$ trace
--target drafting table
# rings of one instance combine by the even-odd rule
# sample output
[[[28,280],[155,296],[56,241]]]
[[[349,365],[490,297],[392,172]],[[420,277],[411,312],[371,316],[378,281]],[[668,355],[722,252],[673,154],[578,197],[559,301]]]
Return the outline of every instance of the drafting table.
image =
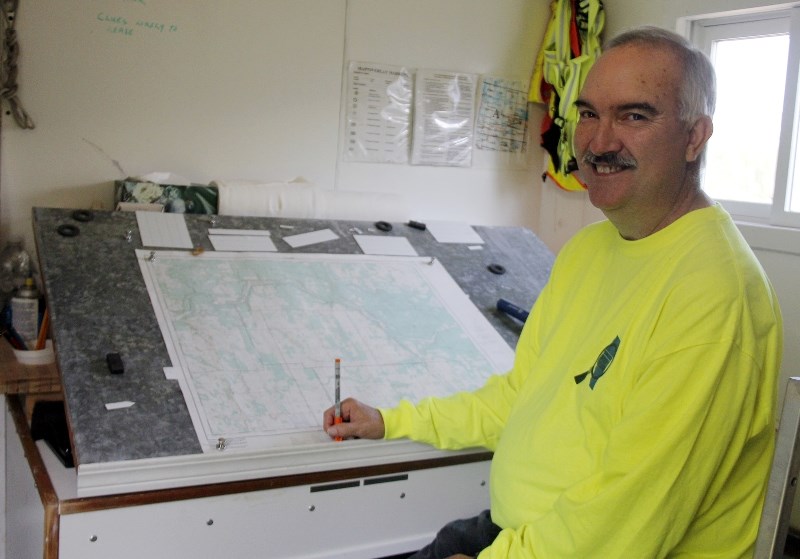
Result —
[[[481,448],[451,453],[408,441],[358,441],[353,445],[332,444],[302,452],[267,452],[236,455],[202,453],[180,390],[162,374],[170,361],[134,253],[142,246],[133,212],[74,212],[68,209],[35,208],[33,222],[76,466],[64,469],[42,441],[34,442],[25,434],[26,420],[17,400],[9,399],[10,426],[20,433],[9,437],[9,476],[20,476],[12,498],[26,504],[13,514],[38,517],[42,532],[28,536],[33,548],[45,533],[45,558],[217,556],[254,557],[378,557],[413,550],[427,542],[442,524],[459,516],[475,514],[488,505],[488,466],[491,455]],[[479,248],[435,241],[430,233],[397,222],[385,236],[405,236],[420,255],[436,257],[510,346],[515,345],[522,325],[494,308],[500,296],[528,309],[546,282],[554,256],[532,232],[519,227],[474,227],[485,243]],[[352,232],[374,230],[374,223],[315,220],[186,215],[193,245],[213,250],[206,233],[210,227],[269,230],[280,251],[358,254]],[[329,228],[340,237],[330,242],[294,249],[280,242],[281,236]],[[112,351],[124,356],[125,374],[110,376],[105,357]],[[132,399],[137,403],[123,414],[107,414],[105,403]],[[358,519],[343,520],[342,512],[358,510]],[[488,270],[492,264],[503,266],[502,275]]]

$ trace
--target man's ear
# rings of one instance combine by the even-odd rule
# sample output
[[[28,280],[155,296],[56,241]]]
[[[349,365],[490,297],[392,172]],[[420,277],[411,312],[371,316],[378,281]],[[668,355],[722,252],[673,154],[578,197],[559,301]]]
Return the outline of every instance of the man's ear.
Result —
[[[706,116],[700,116],[694,123],[690,129],[686,151],[686,162],[694,162],[702,152],[708,140],[711,136],[713,132],[713,123],[710,117]]]

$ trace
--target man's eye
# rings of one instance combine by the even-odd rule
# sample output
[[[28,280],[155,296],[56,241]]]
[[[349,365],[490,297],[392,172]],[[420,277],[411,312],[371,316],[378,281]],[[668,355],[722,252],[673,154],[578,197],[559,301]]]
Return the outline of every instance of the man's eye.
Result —
[[[579,111],[579,117],[581,120],[593,118],[597,115],[593,112],[589,110],[585,109]]]
[[[645,116],[639,113],[629,113],[626,117],[627,120],[634,121],[642,121],[647,120]]]

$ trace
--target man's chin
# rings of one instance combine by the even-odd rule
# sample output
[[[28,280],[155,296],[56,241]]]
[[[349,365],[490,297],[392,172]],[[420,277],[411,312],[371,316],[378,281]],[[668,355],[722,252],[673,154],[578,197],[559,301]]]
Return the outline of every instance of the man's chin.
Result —
[[[595,207],[603,212],[612,211],[619,207],[620,203],[619,196],[619,189],[607,183],[602,184],[598,184],[598,181],[590,181],[585,183],[590,203]]]

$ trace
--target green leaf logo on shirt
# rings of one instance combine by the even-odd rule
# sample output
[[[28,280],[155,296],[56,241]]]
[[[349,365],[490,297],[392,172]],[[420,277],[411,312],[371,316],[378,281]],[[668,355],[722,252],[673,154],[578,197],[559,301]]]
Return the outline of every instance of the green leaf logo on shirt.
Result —
[[[594,389],[594,387],[599,378],[603,376],[610,366],[615,356],[620,344],[620,339],[618,335],[612,343],[604,348],[593,365],[590,369],[574,377],[576,384],[580,383],[588,376],[592,376],[589,385],[590,389]]]

